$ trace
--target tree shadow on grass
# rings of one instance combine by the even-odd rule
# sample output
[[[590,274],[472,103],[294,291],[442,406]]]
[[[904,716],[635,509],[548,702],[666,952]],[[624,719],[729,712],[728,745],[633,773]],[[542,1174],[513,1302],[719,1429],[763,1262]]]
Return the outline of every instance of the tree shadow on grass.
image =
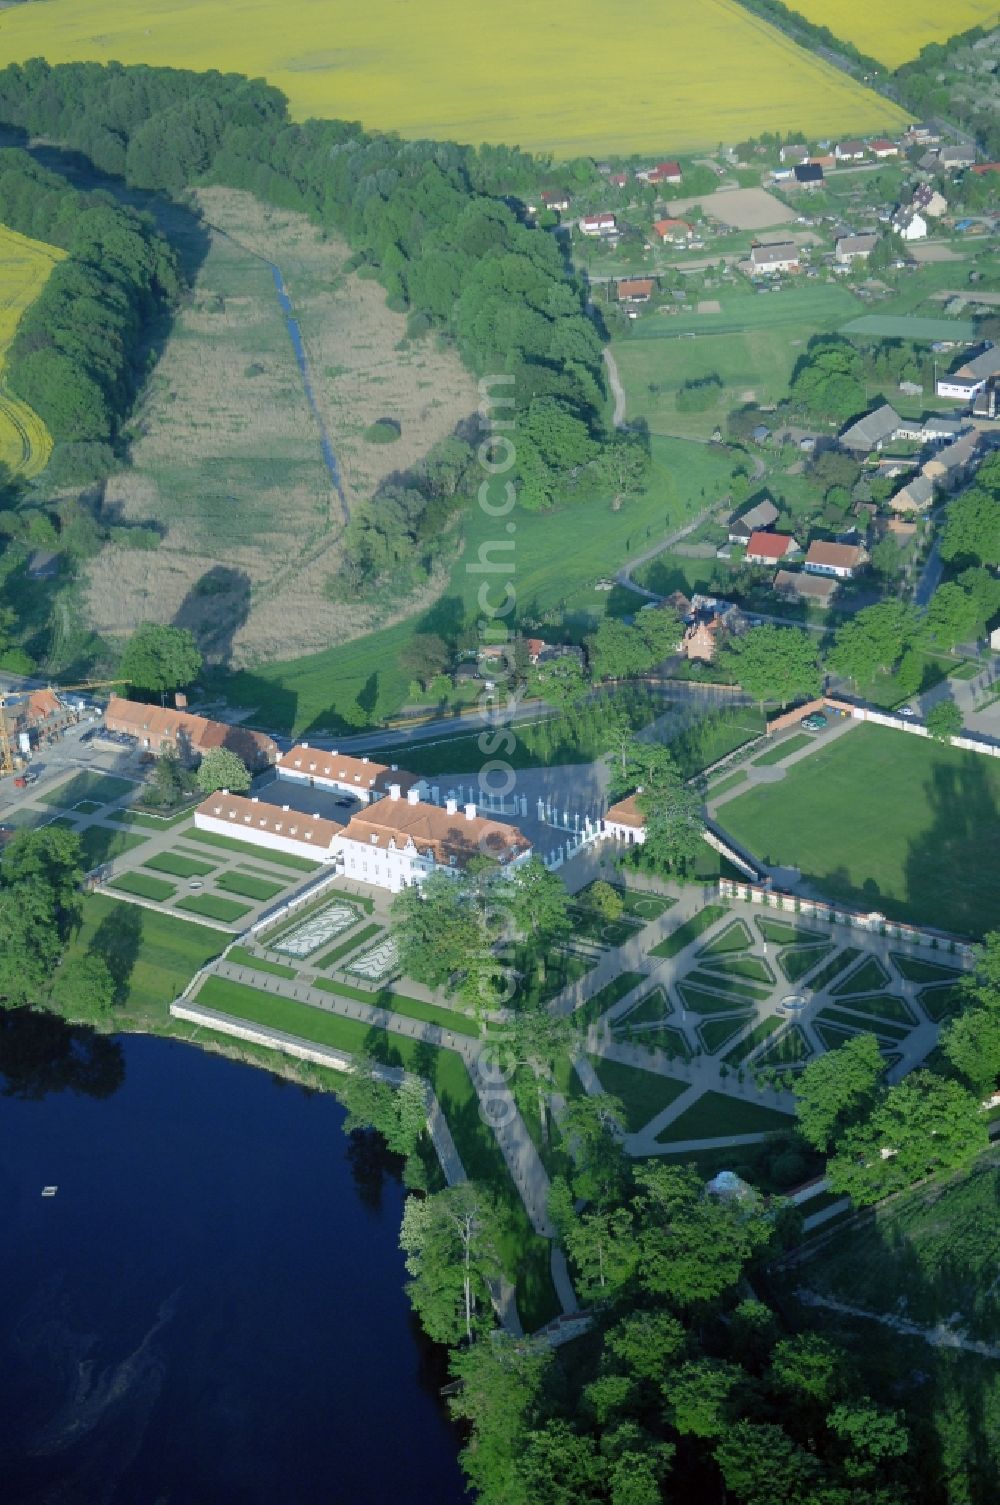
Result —
[[[115,988],[115,1004],[122,1005],[127,1001],[131,979],[141,946],[143,930],[143,911],[136,905],[120,904],[98,924],[87,950],[104,960],[111,974]]]
[[[997,840],[998,818],[996,787],[989,778],[996,766],[979,753],[962,753],[960,762],[938,762],[923,787],[934,822],[910,842],[906,863],[907,906],[916,921],[978,938],[1000,919],[1000,844]]]
[[[245,571],[217,564],[199,578],[184,597],[173,618],[173,627],[191,630],[206,660],[225,668],[231,662],[235,635],[247,620],[250,608],[251,582]]]

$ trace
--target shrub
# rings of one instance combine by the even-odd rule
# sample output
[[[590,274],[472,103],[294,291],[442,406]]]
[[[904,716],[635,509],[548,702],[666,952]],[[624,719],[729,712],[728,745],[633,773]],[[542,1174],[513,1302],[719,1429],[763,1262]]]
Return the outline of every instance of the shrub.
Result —
[[[398,441],[401,435],[401,427],[397,420],[382,418],[370,425],[365,431],[364,437],[371,444],[389,444]]]

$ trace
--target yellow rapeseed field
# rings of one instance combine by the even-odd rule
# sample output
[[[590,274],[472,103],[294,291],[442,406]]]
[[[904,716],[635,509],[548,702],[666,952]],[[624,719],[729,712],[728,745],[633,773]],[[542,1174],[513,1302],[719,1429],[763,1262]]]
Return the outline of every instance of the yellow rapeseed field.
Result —
[[[599,0],[507,0],[502,6],[478,0],[217,0],[48,0],[0,12],[0,63],[45,55],[51,62],[112,59],[201,69],[214,68],[263,76],[287,93],[295,115],[358,119],[367,127],[469,142],[502,142],[561,155],[639,151],[681,152],[733,141],[764,130],[860,133],[890,129],[906,118],[893,106],[817,59],[729,0],[638,0],[626,7],[610,7]]]
[[[0,461],[11,470],[29,477],[37,474],[44,468],[51,452],[52,442],[44,423],[30,407],[5,391],[2,384],[5,357],[23,313],[39,294],[54,266],[65,254],[61,249],[26,237],[0,225]]]
[[[910,0],[800,0],[794,0],[794,8],[814,23],[827,26],[833,34],[851,42],[863,52],[893,68],[914,58],[927,43],[945,41],[951,36],[977,25],[995,25],[1000,15],[997,0]]]

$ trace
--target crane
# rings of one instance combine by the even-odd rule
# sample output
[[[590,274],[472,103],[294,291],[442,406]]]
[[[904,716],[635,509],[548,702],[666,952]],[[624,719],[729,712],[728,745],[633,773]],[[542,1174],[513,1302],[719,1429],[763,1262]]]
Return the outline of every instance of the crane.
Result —
[[[11,697],[9,692],[0,691],[0,778],[15,772],[14,763],[15,758],[13,730],[8,719],[7,706]],[[102,688],[128,683],[123,678],[86,682],[69,686],[49,684],[48,688],[55,692],[65,692]]]

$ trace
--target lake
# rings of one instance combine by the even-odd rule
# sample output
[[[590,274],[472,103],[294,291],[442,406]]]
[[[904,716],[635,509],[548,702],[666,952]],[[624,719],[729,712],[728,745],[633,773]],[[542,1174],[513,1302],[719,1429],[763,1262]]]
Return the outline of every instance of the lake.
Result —
[[[440,1403],[441,1355],[421,1337],[402,1289],[405,1273],[397,1240],[404,1192],[373,1145],[346,1139],[337,1101],[180,1043],[137,1036],[110,1042],[35,1016],[1,1017],[0,1086],[21,1095],[0,1097],[0,1492],[5,1505],[364,1505],[457,1505],[466,1500],[456,1456],[459,1443]]]

